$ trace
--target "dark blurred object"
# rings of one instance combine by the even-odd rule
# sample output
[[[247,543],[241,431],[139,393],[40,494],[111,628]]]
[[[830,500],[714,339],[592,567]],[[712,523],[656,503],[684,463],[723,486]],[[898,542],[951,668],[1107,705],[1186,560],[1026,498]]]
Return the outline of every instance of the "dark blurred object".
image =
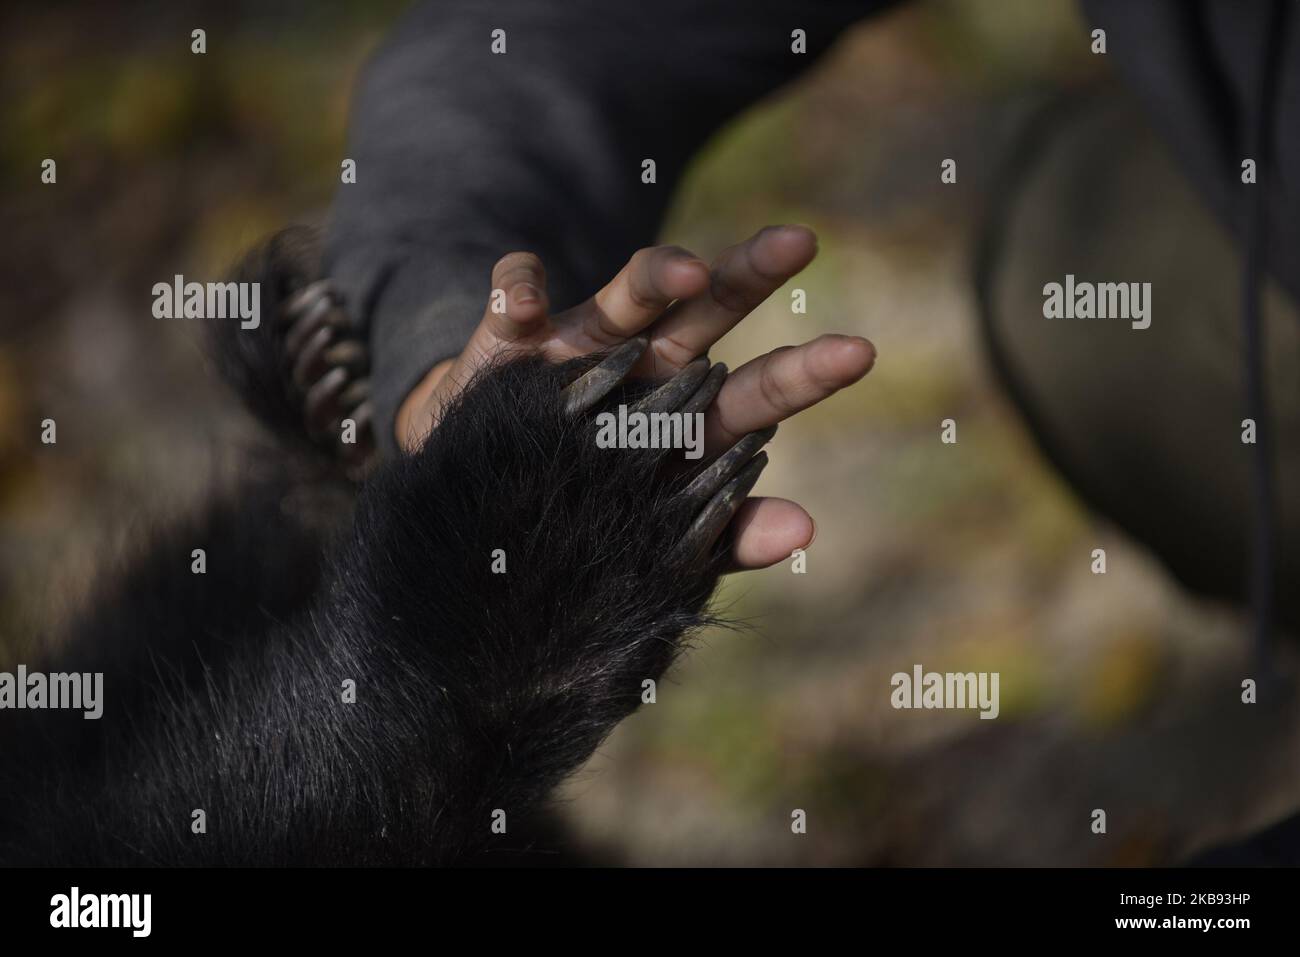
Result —
[[[1173,162],[1141,113],[1118,91],[1108,90],[1082,102],[1052,104],[1029,123],[1011,150],[1003,186],[992,198],[993,219],[981,247],[977,281],[986,336],[995,366],[1048,456],[1087,502],[1152,549],[1188,588],[1245,605],[1251,552],[1252,446],[1242,442],[1242,420],[1249,415],[1244,402],[1239,277],[1242,255]],[[1300,332],[1294,305],[1280,288],[1270,285],[1265,301],[1269,397],[1276,437],[1279,553],[1275,573],[1278,622],[1291,631],[1300,624],[1300,483],[1300,394],[1294,387]],[[1152,324],[1142,331],[1119,319],[1044,319],[1044,284],[1063,281],[1068,273],[1082,280],[1151,282]]]

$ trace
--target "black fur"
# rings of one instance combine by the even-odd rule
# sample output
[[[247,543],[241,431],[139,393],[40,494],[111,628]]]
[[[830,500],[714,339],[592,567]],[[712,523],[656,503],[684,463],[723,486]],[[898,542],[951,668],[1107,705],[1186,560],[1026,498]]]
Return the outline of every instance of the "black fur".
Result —
[[[52,712],[5,713],[0,805],[0,861],[26,864],[443,864],[468,862],[501,845],[639,704],[644,679],[658,679],[709,615],[706,606],[720,571],[722,548],[700,559],[672,555],[692,517],[680,493],[692,471],[667,467],[660,452],[597,449],[591,413],[576,421],[563,415],[559,389],[574,370],[526,357],[489,369],[462,394],[421,452],[383,463],[358,491],[354,519],[331,541],[284,507],[291,487],[278,480],[253,482],[194,525],[165,534],[111,597],[96,603],[51,670],[105,670],[105,716],[98,722]],[[258,352],[247,370],[226,373],[248,393],[277,388]],[[290,427],[272,392],[249,402],[277,429]],[[191,575],[190,550],[207,545],[208,575]],[[191,812],[201,807],[207,814],[207,834],[191,833]],[[506,812],[507,836],[491,833],[496,809]],[[494,549],[504,549],[507,574],[492,573]],[[356,681],[356,703],[342,703],[345,678]]]

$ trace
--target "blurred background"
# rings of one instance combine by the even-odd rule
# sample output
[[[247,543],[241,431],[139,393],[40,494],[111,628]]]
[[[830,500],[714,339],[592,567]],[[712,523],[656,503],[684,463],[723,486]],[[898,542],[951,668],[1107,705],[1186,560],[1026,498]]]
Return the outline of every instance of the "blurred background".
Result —
[[[820,235],[821,256],[712,353],[733,366],[768,349],[835,330],[870,337],[881,355],[868,379],[782,427],[759,491],[800,500],[819,522],[803,576],[785,565],[727,580],[722,598],[751,628],[712,634],[564,790],[563,814],[589,846],[633,864],[1160,864],[1281,817],[1300,805],[1300,713],[1294,697],[1243,709],[1239,681],[1253,672],[1241,611],[1187,595],[1148,552],[1089,511],[1046,461],[992,372],[980,335],[970,264],[998,177],[999,142],[1039,103],[1111,88],[1104,57],[1093,57],[1073,0],[925,0],[856,28],[816,70],[724,129],[695,163],[661,238],[707,257],[769,222],[808,222]],[[141,7],[77,4],[9,8],[0,40],[0,479],[0,668],[12,668],[82,606],[92,569],[111,563],[134,532],[181,513],[234,468],[253,426],[205,368],[195,325],[153,320],[151,286],[178,273],[215,277],[268,232],[324,213],[338,181],[350,84],[403,2]],[[895,711],[889,706],[890,676],[918,664],[935,671],[1000,671],[1001,717],[982,722],[974,711]],[[941,186],[936,157],[960,156],[958,184]],[[959,421],[958,445],[939,443],[940,420]],[[41,419],[58,421],[58,445],[39,444]],[[58,185],[39,183],[43,158],[58,159]],[[207,30],[208,54],[190,54],[193,28]],[[1107,549],[1108,574],[1091,574],[1092,549]],[[790,289],[807,291],[808,313],[791,314]],[[1108,834],[1090,832],[1092,809],[1107,809]],[[808,812],[807,835],[790,833],[792,809]]]

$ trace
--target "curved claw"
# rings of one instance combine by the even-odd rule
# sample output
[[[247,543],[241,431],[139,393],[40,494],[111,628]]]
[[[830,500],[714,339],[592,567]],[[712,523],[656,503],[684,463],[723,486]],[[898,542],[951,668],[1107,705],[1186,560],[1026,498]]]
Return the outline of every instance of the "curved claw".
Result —
[[[704,505],[733,474],[758,451],[773,438],[778,428],[774,425],[766,429],[749,433],[736,442],[731,448],[702,471],[685,489],[684,494],[698,505]]]
[[[716,542],[752,489],[768,461],[767,453],[760,451],[729,481],[710,499],[681,540],[679,550],[687,554],[698,557],[706,553]]]
[[[281,308],[280,320],[283,325],[290,325],[309,309],[321,301],[333,302],[336,298],[331,281],[327,279],[321,279],[312,282],[295,292]]]
[[[624,342],[614,349],[595,366],[564,388],[563,393],[566,399],[565,410],[567,414],[574,415],[584,412],[595,406],[615,388],[635,365],[648,346],[649,338],[643,334]]]
[[[677,411],[697,390],[709,372],[709,360],[703,356],[689,363],[656,389],[644,397],[635,404],[632,411],[649,413]]]
[[[333,341],[333,330],[327,324],[318,328],[314,334],[308,339],[294,360],[291,378],[300,391],[306,392],[312,383],[322,376],[329,368],[324,354]]]
[[[368,351],[365,345],[357,339],[345,338],[330,346],[324,353],[324,360],[329,367],[344,367],[353,375],[361,376],[369,371],[369,360]]]
[[[724,363],[720,362],[715,364],[710,368],[707,376],[697,390],[682,407],[681,411],[686,414],[693,414],[706,411],[718,394],[728,375],[728,368]]]
[[[338,398],[338,405],[341,413],[345,413],[370,398],[370,384],[369,379],[357,379],[351,381],[347,387],[340,394]]]
[[[337,368],[329,371],[307,391],[304,403],[306,424],[309,434],[316,436],[324,434],[339,414],[339,397],[349,380],[346,370]]]
[[[298,355],[308,341],[321,329],[332,325],[334,306],[333,298],[326,292],[318,292],[318,294],[304,301],[301,312],[286,308],[284,314],[290,325],[285,337],[285,347],[290,356]]]

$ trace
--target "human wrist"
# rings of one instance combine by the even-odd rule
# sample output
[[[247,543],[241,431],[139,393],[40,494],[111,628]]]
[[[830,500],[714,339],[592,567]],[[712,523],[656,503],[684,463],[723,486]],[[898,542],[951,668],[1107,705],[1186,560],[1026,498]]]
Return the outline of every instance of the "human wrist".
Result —
[[[394,418],[394,433],[399,449],[408,453],[414,452],[423,442],[429,431],[430,407],[436,388],[455,362],[455,357],[441,361],[431,368],[407,395],[400,405]]]

